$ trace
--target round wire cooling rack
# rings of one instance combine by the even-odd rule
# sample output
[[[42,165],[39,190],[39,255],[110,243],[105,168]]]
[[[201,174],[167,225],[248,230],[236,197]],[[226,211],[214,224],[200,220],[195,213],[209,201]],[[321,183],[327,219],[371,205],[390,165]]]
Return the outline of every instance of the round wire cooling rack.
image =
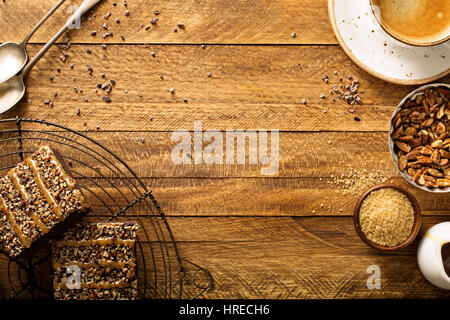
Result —
[[[92,222],[125,221],[137,221],[141,227],[138,233],[137,253],[139,298],[149,299],[192,299],[200,296],[213,286],[213,279],[209,271],[180,256],[179,250],[165,216],[153,195],[146,185],[126,163],[108,149],[87,135],[57,124],[35,119],[16,118],[0,120],[0,177],[4,176],[21,161],[43,145],[48,145],[58,151],[71,170],[92,209],[91,213],[83,219]],[[32,257],[25,260],[9,259],[7,273],[9,285],[9,293],[12,298],[52,298],[52,279],[51,252],[48,246],[40,248]]]

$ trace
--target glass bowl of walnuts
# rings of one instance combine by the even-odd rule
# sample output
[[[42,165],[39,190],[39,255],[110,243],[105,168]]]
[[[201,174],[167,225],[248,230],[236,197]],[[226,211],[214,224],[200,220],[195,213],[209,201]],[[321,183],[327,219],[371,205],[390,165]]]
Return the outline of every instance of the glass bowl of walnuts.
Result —
[[[416,187],[426,191],[438,193],[450,192],[450,103],[450,85],[442,83],[436,83],[423,86],[408,94],[399,104],[391,117],[389,131],[389,147],[392,158],[401,175],[408,181]]]

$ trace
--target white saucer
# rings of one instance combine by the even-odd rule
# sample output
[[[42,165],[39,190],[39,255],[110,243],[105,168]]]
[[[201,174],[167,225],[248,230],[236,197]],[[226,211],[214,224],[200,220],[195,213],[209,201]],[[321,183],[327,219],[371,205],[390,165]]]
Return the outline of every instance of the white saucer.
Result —
[[[328,0],[328,9],[330,21],[336,38],[347,55],[359,66],[370,74],[386,81],[399,84],[414,85],[426,83],[436,80],[450,73],[450,41],[431,47],[418,47],[405,44],[393,38],[382,29],[372,14],[369,0]]]

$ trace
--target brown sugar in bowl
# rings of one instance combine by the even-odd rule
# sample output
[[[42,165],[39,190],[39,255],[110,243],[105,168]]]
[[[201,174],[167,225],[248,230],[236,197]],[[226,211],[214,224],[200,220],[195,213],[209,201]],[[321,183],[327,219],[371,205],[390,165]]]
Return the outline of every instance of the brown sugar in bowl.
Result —
[[[392,184],[381,184],[366,190],[363,194],[358,200],[355,207],[354,212],[354,225],[357,233],[362,240],[369,246],[382,251],[392,251],[407,247],[408,245],[412,243],[418,234],[421,226],[421,213],[419,205],[415,197],[408,191],[402,187]],[[362,230],[360,224],[360,210],[363,202],[373,191],[378,190],[385,188],[390,188],[398,191],[402,193],[407,197],[411,204],[414,212],[414,223],[410,234],[406,240],[401,243],[394,246],[384,246],[376,243],[368,239]]]

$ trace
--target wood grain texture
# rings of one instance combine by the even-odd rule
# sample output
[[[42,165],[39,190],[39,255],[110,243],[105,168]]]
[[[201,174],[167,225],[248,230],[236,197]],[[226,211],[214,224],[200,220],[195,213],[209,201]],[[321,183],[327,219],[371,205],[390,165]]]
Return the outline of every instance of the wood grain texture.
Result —
[[[380,253],[366,246],[353,229],[351,214],[357,197],[369,186],[388,181],[407,187],[417,198],[424,214],[421,234],[434,224],[449,220],[450,197],[416,190],[398,175],[388,152],[386,133],[390,116],[398,102],[414,88],[389,84],[374,78],[355,66],[338,46],[329,25],[325,0],[244,0],[128,1],[129,18],[121,1],[104,0],[83,24],[83,28],[68,33],[72,46],[69,50],[53,47],[32,71],[27,81],[28,91],[25,101],[0,118],[28,117],[47,120],[84,132],[124,159],[153,192],[169,221],[182,256],[210,270],[216,284],[203,298],[334,299],[369,298],[450,298],[449,293],[433,287],[421,275],[416,262],[417,240],[407,249],[390,253]],[[170,155],[175,142],[171,140],[172,131],[182,129],[193,130],[195,120],[202,121],[203,130],[280,129],[280,166],[277,176],[262,176],[260,165],[173,165]],[[84,161],[87,166],[72,163],[78,181],[84,187],[93,211],[85,220],[94,221],[110,216],[136,197],[127,187],[130,181],[114,178],[116,189],[102,176],[113,177],[111,172],[96,169],[99,163],[85,154],[62,148],[62,155]],[[0,3],[0,41],[20,40],[52,5],[52,1],[8,0]],[[346,80],[347,74],[359,79],[362,103],[351,113],[347,104],[328,95],[332,85]],[[63,7],[39,30],[27,48],[30,56],[34,55],[68,16],[67,7],[80,1],[67,0]],[[376,264],[381,268],[382,290],[367,290],[367,266]],[[0,255],[0,297],[10,296],[6,271],[8,260]],[[8,161],[2,154],[17,150],[17,140],[0,145],[0,167],[15,165],[19,158]],[[112,79],[116,82],[107,104],[95,87]],[[126,219],[139,219],[150,212],[141,202],[127,213]],[[32,151],[46,140],[25,141],[25,151]],[[185,289],[188,297],[193,297],[196,292],[188,278]],[[156,25],[150,25],[154,10],[161,10]],[[157,233],[150,232],[149,242],[159,246]],[[142,220],[147,230],[154,230],[149,220]],[[68,51],[67,62],[61,61],[62,50]],[[181,22],[185,27],[174,34],[173,29]],[[0,130],[15,129],[13,125],[1,125]],[[114,32],[112,37],[101,38],[106,31]],[[326,73],[330,78],[328,85],[321,79]],[[144,252],[145,259],[151,261],[150,252]],[[106,20],[103,16],[110,11],[112,15]],[[106,21],[109,30],[101,29]],[[450,82],[450,76],[439,81]],[[53,107],[42,102],[48,99]],[[1,137],[14,135],[2,132]],[[93,194],[102,195],[102,202]]]
[[[213,271],[214,287],[200,298],[219,299],[253,298],[274,299],[300,299],[407,298],[449,298],[449,292],[434,287],[423,278],[417,265],[415,254],[419,239],[428,228],[437,223],[446,221],[446,217],[428,217],[424,218],[421,234],[417,240],[407,248],[393,253],[380,253],[364,244],[357,236],[350,217],[257,218],[253,217],[246,218],[216,217],[202,218],[170,217],[169,222],[177,239],[181,255],[205,268]],[[366,271],[369,265],[379,265],[381,272],[381,290],[368,290],[366,283],[369,276]],[[10,294],[5,272],[0,274],[3,296]],[[156,275],[159,280],[163,280],[164,274],[159,264]],[[152,261],[145,243],[143,252],[148,262]],[[192,287],[186,286],[188,296],[197,291]],[[152,265],[148,263],[148,274],[154,275]],[[1,255],[0,265],[5,265],[8,261]],[[164,288],[159,288],[159,294],[164,293]],[[155,259],[161,258],[155,251]],[[193,280],[188,278],[186,284]]]
[[[310,178],[239,178],[219,179],[197,178],[156,178],[143,180],[153,192],[164,213],[170,216],[240,216],[244,217],[255,216],[348,216],[352,215],[355,203],[363,191],[351,192],[338,186],[329,185],[327,180]],[[115,187],[101,181],[96,180],[95,184],[84,179],[78,179],[84,188],[88,188],[91,192],[86,195],[93,208],[92,216],[110,214],[105,205],[112,207],[112,213],[117,212],[126,205],[138,197],[118,181],[114,181]],[[417,197],[424,215],[446,215],[450,213],[448,195],[442,194],[431,197],[423,191],[417,191],[412,187],[408,186],[400,177],[389,181],[407,188]],[[130,215],[139,214],[145,214],[149,209],[142,206],[136,206],[135,211],[131,211]],[[372,187],[378,183],[367,184]],[[101,197],[102,202],[96,197]]]
[[[1,117],[14,117],[19,114],[24,117],[32,117],[60,123],[68,123],[75,130],[91,130],[98,126],[104,130],[154,131],[184,129],[192,129],[194,120],[202,120],[204,129],[249,129],[262,128],[294,131],[387,131],[389,119],[395,107],[412,88],[404,86],[390,85],[369,75],[354,65],[338,47],[242,46],[211,46],[204,50],[199,46],[153,46],[149,48],[139,45],[123,46],[115,45],[102,49],[100,45],[92,46],[76,45],[68,51],[69,56],[64,64],[60,59],[62,53],[53,47],[32,71],[27,81],[28,93],[23,103]],[[332,85],[339,84],[341,76],[345,81],[348,74],[360,79],[362,104],[356,107],[354,113],[350,113],[348,103],[338,99],[335,103],[328,93]],[[104,84],[111,79],[116,83],[111,95],[111,103],[105,103],[102,98],[104,91],[94,92],[98,84]],[[328,85],[322,80],[324,73],[331,77]],[[30,55],[34,54],[40,46],[31,46]],[[46,99],[54,103],[54,107],[42,104]],[[77,108],[81,109],[81,117],[74,117]],[[87,65],[94,69],[91,76],[88,71]],[[169,89],[174,87],[175,93],[170,95]],[[320,97],[321,93],[327,94],[325,100]],[[156,55],[155,59],[149,54],[153,51]],[[306,106],[301,103],[303,98],[307,101]],[[206,72],[211,72],[212,76],[208,78]],[[354,121],[355,116],[363,121]],[[338,75],[333,74],[334,69],[338,71]]]
[[[302,299],[394,298],[448,298],[448,292],[435,288],[424,279],[418,270],[415,254],[381,255],[366,249],[362,243],[351,250],[334,245],[336,239],[322,223],[321,231],[327,235],[325,239],[317,238],[314,232],[321,232],[316,229],[306,231],[307,236],[304,244],[294,241],[275,242],[271,241],[220,243],[203,242],[200,246],[196,244],[180,244],[183,254],[195,257],[197,262],[215,271],[215,287],[204,297],[211,298],[219,298],[234,297],[245,298]],[[382,290],[368,290],[366,283],[368,276],[366,270],[369,265],[378,265],[381,270]],[[352,229],[348,228],[344,233],[344,237],[354,238],[356,244],[359,240],[351,236]],[[334,219],[332,225],[340,225]]]
[[[243,298],[292,299],[296,298],[309,299],[375,298],[415,298],[420,297],[433,298],[449,298],[448,292],[434,287],[423,278],[416,263],[417,239],[410,247],[397,252],[380,254],[364,244],[357,236],[351,218],[322,217],[312,218],[170,218],[169,222],[180,245],[181,254],[192,258],[202,266],[214,271],[215,286],[204,298]],[[366,282],[369,275],[366,272],[368,266],[374,264],[380,266],[382,290],[367,290]],[[428,228],[437,223],[446,221],[445,217],[426,217],[418,240]]]
[[[73,43],[101,43],[105,42],[128,43],[180,43],[201,44],[206,43],[259,44],[337,44],[328,22],[327,0],[308,0],[304,1],[288,0],[232,0],[228,1],[214,0],[194,0],[156,1],[142,0],[128,1],[129,18],[124,15],[126,10],[121,1],[115,1],[118,5],[114,8],[112,0],[105,0],[94,9],[96,17],[89,15],[92,19],[82,23],[82,29],[71,32],[71,38]],[[10,0],[5,3],[0,3],[0,42],[9,41],[21,41],[32,27],[53,5],[53,1],[43,0],[30,1],[24,0]],[[41,29],[31,40],[35,43],[45,43],[58,27],[62,25],[69,16],[67,9],[72,5],[78,5],[80,1],[68,0]],[[102,26],[106,21],[109,26],[109,30],[113,31],[114,36],[106,39],[101,38]],[[151,24],[155,10],[160,10],[159,21],[155,26]],[[107,21],[103,16],[111,11],[111,16]],[[94,30],[98,31],[96,38],[89,34]],[[184,30],[177,27],[178,24],[185,24]],[[290,36],[292,32],[296,32],[296,38]],[[115,22],[116,18],[120,18],[120,25]],[[125,41],[121,40],[120,35],[125,36]],[[148,30],[144,30],[147,25],[152,27]],[[174,28],[179,32],[173,33]]]

